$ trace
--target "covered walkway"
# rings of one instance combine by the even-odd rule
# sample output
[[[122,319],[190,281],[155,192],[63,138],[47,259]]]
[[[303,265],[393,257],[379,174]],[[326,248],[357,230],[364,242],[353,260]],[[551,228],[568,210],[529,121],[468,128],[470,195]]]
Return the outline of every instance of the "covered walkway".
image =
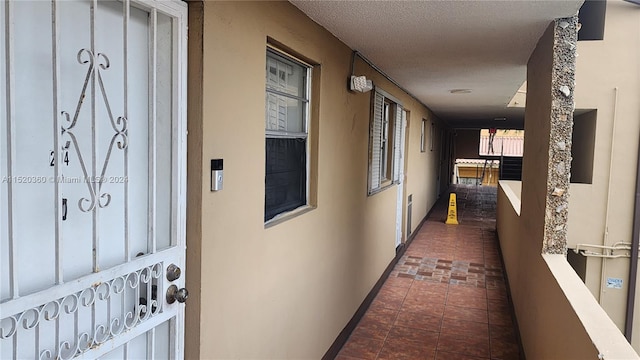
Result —
[[[517,329],[513,321],[511,304],[508,299],[495,229],[496,187],[458,185],[451,190],[457,193],[459,225],[444,225],[448,198],[441,199],[415,237],[339,354],[337,360],[360,359],[433,359],[442,360],[473,359],[521,359],[517,338]]]

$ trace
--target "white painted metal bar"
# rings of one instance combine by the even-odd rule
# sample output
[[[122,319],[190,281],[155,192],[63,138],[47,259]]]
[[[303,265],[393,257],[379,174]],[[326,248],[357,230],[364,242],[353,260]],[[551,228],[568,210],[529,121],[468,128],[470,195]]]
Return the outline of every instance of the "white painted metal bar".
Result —
[[[97,136],[98,130],[96,124],[96,108],[95,104],[96,100],[96,69],[98,64],[94,64],[91,76],[91,132],[92,144],[91,185],[94,190],[96,205],[95,203],[92,212],[92,223],[93,255],[93,272],[99,272],[99,234],[98,223],[99,219],[98,215],[99,203],[99,194],[97,189],[97,185],[95,181],[98,174],[97,163]],[[91,54],[96,62],[95,33],[95,29],[96,23],[95,14],[97,10],[97,0],[91,1],[90,20],[90,32]]]
[[[12,355],[13,360],[17,360],[19,351],[18,350],[18,342],[19,332],[18,334],[17,332],[13,338],[13,357]]]
[[[171,130],[171,134],[180,134],[180,112],[182,108],[180,101],[180,94],[181,88],[179,87],[181,74],[180,71],[180,35],[181,29],[176,24],[176,18],[172,17],[171,20],[172,31],[171,54],[172,60],[171,64],[172,78],[171,101],[172,105]],[[171,168],[170,172],[171,176],[171,200],[170,207],[171,207],[170,246],[176,246],[179,241],[178,228],[179,230],[179,218],[177,215],[177,207],[179,203],[180,196],[180,171],[179,156],[181,149],[181,136],[173,137],[172,135],[171,141],[172,151]],[[182,262],[179,266],[185,266]]]
[[[56,319],[55,328],[55,338],[54,336],[56,347],[58,343],[59,345],[60,343],[60,331],[61,333],[60,319],[58,318]]]
[[[169,15],[175,18],[180,18],[185,24],[187,21],[187,6],[186,2],[182,1],[168,1],[146,0],[131,0],[134,4],[139,5],[143,8],[149,9],[150,12],[152,9],[156,9],[161,12]]]
[[[16,339],[23,334],[27,335],[29,330],[36,329],[35,338],[38,354],[42,353],[40,347],[42,339],[45,345],[49,345],[49,338],[39,334],[39,328],[46,321],[50,321],[71,313],[74,321],[74,335],[72,339],[66,338],[64,343],[57,342],[55,347],[46,349],[43,355],[49,358],[66,358],[78,351],[82,353],[101,345],[109,340],[122,338],[132,340],[131,331],[136,328],[160,316],[175,316],[183,305],[177,304],[168,308],[162,308],[163,304],[151,301],[150,295],[152,281],[162,278],[162,258],[162,254],[158,254],[160,262],[134,269],[128,273],[118,272],[114,278],[106,279],[98,283],[94,283],[88,287],[49,302],[42,303],[29,309],[8,317],[13,326],[9,333],[3,335],[5,339],[13,337],[15,343],[21,343]],[[97,310],[96,304],[109,301],[116,293],[135,301],[132,311],[125,311],[114,318],[96,319]],[[150,344],[147,338],[147,354],[153,354],[155,350],[155,340]],[[148,303],[144,309],[138,300],[147,296]],[[91,318],[87,318],[87,308],[91,311]],[[18,351],[19,357],[24,357],[26,353]],[[60,354],[60,351],[70,351],[70,354]],[[88,321],[92,321],[91,328],[87,329]],[[142,288],[146,285],[147,294],[143,293]],[[106,270],[99,273],[101,274],[110,272]],[[154,305],[160,307],[154,311]],[[41,300],[43,296],[35,296]],[[99,324],[93,320],[100,320]],[[32,335],[28,335],[31,341]]]
[[[127,331],[127,336],[118,336],[106,341],[99,346],[92,347],[82,354],[82,359],[95,359],[108,353],[119,346],[123,345],[138,336],[156,327],[175,316],[173,311],[168,312],[163,312],[156,315],[141,323]]]
[[[181,323],[182,319],[182,312],[179,312],[176,317],[170,320],[169,325],[169,338],[173,340],[169,344],[169,353],[171,359],[178,359],[184,356],[184,352],[182,351],[183,341],[183,337],[184,331],[178,327],[178,323]]]
[[[98,73],[97,69],[99,65],[95,63],[93,67],[93,73],[91,79],[91,126],[92,148],[92,165],[91,163],[92,175],[91,184],[94,190],[95,203],[92,211],[93,245],[93,272],[96,273],[100,271],[99,262],[99,216],[100,200],[99,187],[96,181],[96,177],[98,173],[97,163],[98,157],[97,151],[98,127],[96,124],[96,78]],[[97,0],[93,0],[91,4],[90,36],[91,48],[91,56],[94,56],[93,61],[97,62],[97,52],[95,44],[96,32],[96,24]],[[91,331],[94,332],[93,339],[98,335],[95,334],[96,324],[96,305],[95,302],[91,304]],[[78,312],[76,312],[76,317],[78,316]]]
[[[122,3],[124,16],[122,21],[123,31],[123,37],[122,41],[123,45],[123,88],[122,92],[124,98],[123,115],[127,122],[129,121],[129,97],[128,88],[129,44],[129,32],[130,6],[129,0],[124,0]],[[124,185],[124,257],[126,262],[131,262],[131,245],[129,241],[129,162],[129,145],[123,149],[124,153],[124,176],[125,180]],[[123,360],[129,359],[129,344],[127,341],[123,346],[122,350]],[[122,298],[122,307],[120,311],[126,314],[125,305],[125,297],[123,293]],[[111,310],[111,301],[109,301],[109,310]],[[107,316],[111,320],[111,313]]]
[[[77,311],[75,312],[74,313],[74,335],[73,339],[78,339],[79,337],[79,312]]]
[[[123,21],[123,45],[124,49],[123,70],[123,96],[124,98],[123,115],[125,119],[129,120],[128,111],[128,52],[129,36],[128,31],[130,16],[130,4],[129,0],[123,0],[123,12],[124,16]],[[123,149],[124,153],[124,177],[126,180],[124,183],[124,243],[125,259],[127,262],[131,260],[130,241],[129,234],[129,182],[129,162],[128,151],[129,147],[128,146]]]
[[[152,301],[153,301],[152,296],[152,271],[150,271],[149,274],[148,282],[144,283],[142,280],[143,278],[143,274],[141,274],[141,278],[140,289],[143,285],[144,287],[144,297],[146,302],[145,307],[144,315],[141,315],[141,317],[145,318],[151,315],[152,313],[152,306],[153,308]]]
[[[13,150],[13,145],[15,142],[15,136],[13,124],[15,120],[13,113],[15,106],[15,98],[13,92],[15,88],[14,69],[14,59],[13,44],[14,40],[13,29],[13,3],[9,1],[4,2],[5,10],[5,45],[6,99],[6,130],[7,178],[12,180],[13,174],[13,164],[15,160],[15,154]],[[13,195],[13,182],[7,181],[7,202],[8,206],[7,217],[7,228],[10,257],[9,255],[9,269],[10,273],[9,280],[10,297],[15,300],[19,297],[18,274],[16,261],[18,257],[17,246],[14,231],[14,227],[13,210],[14,206]]]
[[[134,259],[130,263],[118,265],[97,273],[93,273],[76,280],[38,292],[21,297],[20,299],[10,300],[4,303],[0,304],[0,313],[4,317],[20,313],[27,310],[44,304],[91,287],[93,284],[97,284],[148,266],[169,261],[173,261],[181,256],[182,249],[174,248],[169,248],[157,254],[152,254]],[[160,293],[159,300],[163,299]]]
[[[155,328],[154,326],[147,334],[147,359],[154,360],[155,358],[155,339],[156,333]]]
[[[96,304],[94,301],[91,305],[91,326],[90,330],[92,333],[92,339],[89,341],[94,341],[97,336],[97,331],[96,310]],[[79,312],[76,312],[77,316]]]
[[[151,10],[150,23],[150,55],[149,78],[150,101],[149,118],[149,163],[149,208],[148,231],[149,241],[148,250],[151,254],[156,252],[156,179],[157,154],[156,131],[157,107],[157,11],[155,8]]]
[[[133,318],[137,320],[136,321],[141,318],[140,317],[140,289],[142,282],[140,278],[138,278],[139,281],[137,285],[139,285],[134,288],[134,311]]]
[[[126,293],[124,290],[123,293],[121,295],[121,312],[124,313],[126,312]],[[124,350],[123,348],[124,354],[124,358],[127,359],[128,359],[128,342],[124,344]]]
[[[55,278],[56,284],[61,284],[64,282],[62,257],[63,253],[61,218],[61,200],[58,180],[60,176],[59,158],[60,150],[59,142],[60,126],[59,122],[60,106],[58,94],[60,90],[60,84],[59,80],[60,76],[59,55],[59,38],[58,33],[59,27],[59,23],[56,0],[51,0],[52,34],[52,62],[53,100],[52,102],[53,106],[52,110],[53,114],[54,170],[54,181],[55,227],[55,248],[56,252],[55,257]]]
[[[52,111],[53,119],[53,144],[54,170],[54,194],[53,198],[54,204],[55,258],[55,282],[57,286],[64,282],[63,263],[63,258],[62,227],[60,222],[62,218],[61,198],[58,179],[60,178],[60,166],[59,155],[61,150],[60,143],[60,132],[61,126],[59,122],[60,112],[60,101],[59,97],[60,87],[60,75],[59,52],[60,47],[59,38],[59,16],[57,6],[57,0],[51,0],[52,36],[52,79],[53,85],[52,89],[53,95],[52,103],[53,107]],[[60,331],[61,333],[60,319],[56,317],[55,321],[54,340],[56,345],[60,343]],[[37,345],[38,352],[37,356],[41,351]]]
[[[183,10],[180,14],[180,28],[179,54],[185,54],[180,56],[178,70],[179,79],[178,86],[180,93],[178,99],[180,115],[178,118],[181,119],[178,133],[180,138],[179,154],[182,154],[179,158],[176,184],[180,195],[176,202],[179,211],[176,217],[180,229],[177,244],[184,249],[186,245],[186,202],[187,192],[187,161],[186,157],[187,151],[187,106],[181,104],[186,104],[188,95],[187,84],[187,59],[186,55],[188,52],[188,13],[185,4],[181,3]],[[178,337],[180,346],[177,353],[182,354],[184,342],[184,331],[179,331]],[[184,325],[184,312],[181,312],[178,317],[180,318],[180,323]],[[183,251],[182,263],[184,264],[185,260]]]
[[[35,340],[35,352],[36,356],[39,356],[40,354],[40,323],[38,323],[35,328],[35,337],[34,342]]]
[[[186,75],[187,71],[187,63],[186,59],[187,49],[187,10],[184,3],[179,3],[180,9],[174,12],[175,16],[174,34],[175,34],[173,45],[175,55],[173,64],[174,78],[173,86],[174,90],[174,105],[173,109],[174,113],[172,133],[176,134],[173,144],[172,179],[173,179],[172,187],[174,195],[172,206],[172,244],[178,249],[184,249],[186,242],[186,197],[186,148],[187,144],[186,109],[187,87]],[[184,304],[178,304],[181,308],[171,320],[169,325],[170,341],[169,352],[173,359],[179,359],[184,357],[184,325],[185,319]],[[184,250],[180,254],[180,264],[185,264]]]
[[[110,323],[112,316],[111,305],[112,301],[111,297],[107,297],[106,300],[106,307],[107,307],[106,311],[107,315],[106,317]],[[124,311],[124,308],[121,310]]]

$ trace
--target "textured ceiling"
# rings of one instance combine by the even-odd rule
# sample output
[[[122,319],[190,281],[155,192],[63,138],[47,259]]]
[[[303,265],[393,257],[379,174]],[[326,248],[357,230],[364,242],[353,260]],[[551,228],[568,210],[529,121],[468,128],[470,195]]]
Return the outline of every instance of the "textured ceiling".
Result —
[[[526,78],[526,63],[538,40],[552,19],[575,15],[583,0],[562,0],[540,1],[536,0],[486,1],[314,1],[291,0],[293,4],[352,48],[359,51],[392,78],[454,127],[522,127],[524,113],[522,108],[507,108],[508,103]],[[450,94],[451,89],[472,89],[470,94]],[[493,122],[495,117],[507,117],[507,122]]]

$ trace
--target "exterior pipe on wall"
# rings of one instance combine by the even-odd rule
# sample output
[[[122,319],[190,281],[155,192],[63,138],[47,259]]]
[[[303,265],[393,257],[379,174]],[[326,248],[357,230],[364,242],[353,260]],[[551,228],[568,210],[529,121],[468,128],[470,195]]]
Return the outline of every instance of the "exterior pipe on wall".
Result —
[[[611,138],[611,144],[607,191],[607,198],[605,214],[605,223],[603,244],[607,246],[609,231],[608,232],[611,192],[611,181],[613,173],[613,164],[615,145],[615,141],[617,117],[618,95],[618,87],[614,87],[614,91],[613,118]],[[602,304],[605,286],[606,266],[606,258],[602,258],[600,290],[599,293],[598,302]]]
[[[624,334],[628,341],[631,342],[632,336],[634,313],[635,303],[636,287],[638,267],[638,260],[640,240],[640,142],[638,148],[637,170],[635,192],[634,215],[631,246],[631,254],[629,272],[629,283],[628,287]],[[618,90],[616,87],[616,101]]]
[[[611,188],[611,181],[613,173],[613,164],[615,145],[616,128],[617,118],[618,96],[618,89],[617,86],[614,90],[613,119],[612,123],[611,142],[610,158],[607,189],[607,200],[605,212],[605,224],[604,241],[604,245],[607,245],[608,236],[609,214],[610,210]]]

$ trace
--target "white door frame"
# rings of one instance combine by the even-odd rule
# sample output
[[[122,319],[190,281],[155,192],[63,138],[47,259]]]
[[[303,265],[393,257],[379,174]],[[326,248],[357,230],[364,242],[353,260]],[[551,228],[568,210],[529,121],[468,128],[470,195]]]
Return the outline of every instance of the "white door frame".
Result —
[[[396,248],[402,244],[403,236],[403,220],[402,222],[404,211],[404,167],[406,134],[407,120],[406,116],[407,112],[403,109],[401,112],[401,141],[399,145],[400,147],[400,155],[398,163],[399,169],[399,178],[397,188],[397,196],[396,219],[396,231],[395,246]]]

